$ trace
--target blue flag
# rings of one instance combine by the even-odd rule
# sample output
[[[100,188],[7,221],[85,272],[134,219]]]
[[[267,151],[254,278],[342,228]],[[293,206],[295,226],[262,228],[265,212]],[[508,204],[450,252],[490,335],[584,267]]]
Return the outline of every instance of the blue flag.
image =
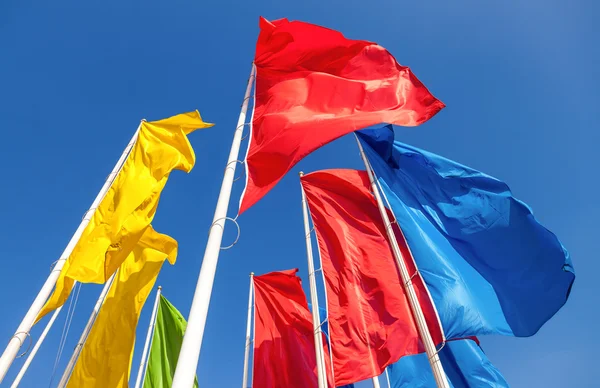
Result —
[[[451,388],[501,387],[509,387],[508,383],[486,356],[476,342],[470,339],[448,341],[440,352],[439,355]],[[423,353],[404,357],[387,368],[391,388],[418,387],[430,387],[434,388],[437,386],[426,354]]]
[[[327,339],[329,338],[328,327],[328,323],[326,319],[327,315],[327,311],[325,308],[319,307],[319,314],[322,324],[321,323],[321,328]],[[348,384],[350,385],[346,385],[338,387],[336,388],[354,388],[354,384]],[[308,307],[310,311],[312,311],[312,307],[311,303],[308,303]]]
[[[567,299],[575,276],[569,255],[554,234],[537,222],[528,206],[514,197],[506,184],[492,177],[442,157],[393,140],[393,129],[390,125],[357,132],[367,156],[404,234],[417,266],[429,289],[447,338],[462,338],[475,335],[498,334],[523,337],[532,335],[563,306]]]

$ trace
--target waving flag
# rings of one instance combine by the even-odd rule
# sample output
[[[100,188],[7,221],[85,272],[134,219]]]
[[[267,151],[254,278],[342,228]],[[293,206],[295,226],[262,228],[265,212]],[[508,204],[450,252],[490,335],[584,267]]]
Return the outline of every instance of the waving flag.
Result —
[[[153,122],[142,122],[137,139],[121,170],[95,212],[62,269],[54,291],[37,317],[36,322],[49,312],[64,304],[68,297],[75,281],[86,283],[104,283],[122,264],[150,226],[156,212],[161,193],[172,170],[177,169],[190,172],[195,163],[195,153],[186,135],[199,128],[208,128],[214,124],[204,123],[198,110]],[[166,237],[161,241],[156,241],[158,247],[168,243],[168,236],[160,235]]]
[[[327,342],[329,345],[329,336],[328,323],[326,319],[327,315],[327,311],[325,308],[319,307],[319,312],[321,319],[321,328],[324,334],[328,341]],[[338,388],[354,388],[354,384],[350,384],[346,385],[337,387]],[[308,303],[309,310],[313,311],[312,310],[312,306],[311,303]],[[329,373],[334,373],[331,369],[326,372]]]
[[[476,342],[470,339],[448,341],[440,352],[439,355],[451,388],[468,388],[509,387],[508,383],[486,356]],[[388,367],[388,372],[391,388],[435,387],[436,385],[426,354],[420,354],[401,358],[398,362]]]
[[[135,341],[136,329],[142,308],[154,284],[165,259],[174,265],[177,252],[177,242],[169,237],[155,232],[150,226],[120,268],[116,276],[84,345],[67,385],[68,388],[102,388],[106,387],[127,388]]]
[[[179,355],[184,334],[187,327],[187,323],[185,319],[177,309],[161,294],[152,340],[152,343],[145,374],[143,388],[162,388],[171,387],[173,378]],[[193,388],[198,388],[198,383],[195,378]]]
[[[275,272],[253,277],[255,297],[255,331],[253,365],[253,387],[268,388],[297,388],[318,387],[315,348],[312,319],[302,287],[300,278],[296,275],[297,269]],[[326,370],[330,368],[328,353],[325,355]],[[328,387],[333,387],[331,378]]]
[[[575,276],[569,255],[554,234],[538,223],[527,205],[513,197],[506,184],[485,174],[434,154],[394,141],[391,125],[358,132],[366,153],[389,201],[439,313],[446,337],[459,338],[473,335],[498,334],[517,336],[531,336],[560,309],[567,299]]]
[[[300,179],[306,195],[317,237],[326,282],[329,327],[331,338],[335,385],[348,384],[381,375],[387,366],[397,361],[400,357],[424,351],[416,325],[387,236],[384,224],[374,198],[370,191],[369,179],[365,171],[347,170],[326,170],[305,175]],[[398,239],[405,261],[414,276],[413,281],[435,344],[440,344],[443,339],[436,314],[422,279],[416,273],[403,239]]]
[[[408,67],[399,65],[393,56],[381,46],[367,41],[347,39],[339,32],[311,24],[283,19],[270,22],[261,17],[255,56],[256,76],[255,104],[250,142],[246,159],[247,183],[240,205],[240,214],[259,200],[301,159],[320,147],[352,131],[383,122],[406,126],[416,126],[428,120],[444,107],[412,73]]]

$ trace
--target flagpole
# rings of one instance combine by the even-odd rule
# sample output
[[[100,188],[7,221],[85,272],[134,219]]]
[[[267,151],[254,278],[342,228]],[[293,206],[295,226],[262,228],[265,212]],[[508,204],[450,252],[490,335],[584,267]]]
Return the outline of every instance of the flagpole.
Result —
[[[439,388],[449,388],[448,382],[436,348],[427,325],[424,314],[419,303],[415,289],[412,280],[405,263],[393,230],[392,224],[389,219],[374,177],[372,169],[361,144],[359,140],[355,135],[362,159],[365,165],[376,201],[383,221],[386,227],[386,231],[391,244],[394,257],[398,266],[414,317],[430,363],[436,383]]]
[[[392,388],[391,383],[389,378],[388,369],[386,366],[385,372],[388,388]]]
[[[142,376],[146,377],[145,376],[144,369],[147,359],[148,350],[150,345],[151,340],[153,337],[154,328],[156,321],[158,307],[161,294],[162,290],[162,286],[158,286],[155,301],[151,315],[149,326],[141,358],[138,372],[135,385],[135,388],[139,388],[142,383]]]
[[[66,386],[76,362],[86,341],[88,335],[92,328],[96,318],[114,279],[116,274],[115,272],[105,284],[97,301],[90,317],[83,331],[66,368],[58,385],[58,388],[63,388]]]
[[[228,208],[242,137],[250,95],[255,74],[255,68],[253,64],[233,139],[231,148],[214,214],[213,221],[209,231],[209,235],[188,319],[188,325],[185,333],[172,383],[172,388],[190,388],[194,382],[195,374],[198,363],[213,285],[218,261]]]
[[[327,388],[327,382],[321,326],[317,293],[316,280],[314,267],[310,225],[309,227],[308,207],[305,192],[301,185],[303,218],[304,222],[305,237],[307,250],[308,272],[310,288],[310,293],[312,308],[312,314],[315,343],[315,349],[317,364],[318,388]],[[301,178],[305,174],[301,172],[299,174]]]
[[[250,285],[248,303],[248,312],[247,319],[245,353],[244,364],[243,381],[242,388],[247,388],[248,376],[248,364],[249,360],[250,348],[252,342],[251,337],[251,327],[252,307],[253,285],[253,280],[254,274],[252,271],[250,274]]]
[[[59,306],[54,312],[40,336],[36,343],[32,349],[22,367],[10,388],[17,388],[28,368],[48,333],[62,309],[62,306]]]
[[[380,388],[380,385],[378,376],[375,376],[372,378],[373,388]]]
[[[103,186],[89,209],[85,214],[82,221],[69,242],[59,259],[54,266],[51,272],[16,331],[10,340],[4,352],[0,358],[0,382],[1,384],[12,363],[16,357],[22,345],[28,336],[37,316],[41,310],[53,290],[64,264],[70,255],[103,198],[108,191],[123,165],[138,136],[141,126],[141,122],[136,131],[111,172],[108,176]]]

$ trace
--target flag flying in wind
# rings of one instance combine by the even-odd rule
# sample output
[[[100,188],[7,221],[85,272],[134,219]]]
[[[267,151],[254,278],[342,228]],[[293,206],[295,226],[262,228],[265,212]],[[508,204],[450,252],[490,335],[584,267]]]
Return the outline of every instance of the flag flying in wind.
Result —
[[[420,272],[426,283],[436,306],[447,338],[460,338],[474,335],[497,334],[516,336],[531,336],[560,309],[567,299],[575,276],[569,255],[554,234],[537,222],[528,206],[514,197],[506,184],[480,172],[429,152],[394,141],[393,129],[390,125],[358,132],[366,153],[407,241]]]
[[[37,321],[49,312],[64,304],[68,297],[75,281],[86,283],[104,283],[122,264],[150,226],[155,214],[161,192],[165,185],[172,170],[177,169],[190,172],[195,162],[195,155],[187,136],[197,128],[207,128],[213,125],[202,121],[200,113],[196,111],[153,122],[142,122],[137,139],[121,170],[95,212],[61,271],[54,292],[38,316]],[[160,246],[166,244],[167,240],[161,241],[152,238],[148,241],[156,241]]]
[[[69,380],[67,388],[127,388],[135,341],[136,328],[142,308],[153,287],[165,258],[173,265],[177,254],[177,242],[168,236],[161,235],[149,227],[120,267],[86,341]]]
[[[317,386],[316,358],[312,319],[302,287],[300,278],[296,274],[298,269],[275,272],[253,277],[255,296],[255,331],[253,365],[253,387],[268,388],[304,388]],[[329,356],[326,349],[325,361],[327,370],[329,370]],[[329,379],[328,387],[333,387],[332,379]]]
[[[143,388],[164,388],[171,387],[174,373],[185,331],[187,326],[187,322],[178,310],[161,294],[152,340],[152,343],[145,374]],[[193,387],[198,387],[197,379],[195,379]]]
[[[470,339],[448,341],[439,353],[439,355],[451,388],[467,388],[510,387],[503,376],[490,361],[476,342]],[[388,372],[391,388],[428,387],[435,387],[436,383],[426,354],[419,354],[400,359],[397,363],[388,366]]]
[[[271,22],[261,17],[259,34],[254,61],[256,68],[255,104],[249,147],[246,159],[247,184],[240,205],[240,214],[259,200],[301,159],[320,147],[352,131],[383,122],[406,126],[416,126],[428,120],[444,107],[412,73],[408,67],[401,66],[387,50],[372,42],[347,39],[339,32],[312,24],[282,19]]]
[[[318,241],[327,290],[328,320],[331,337],[335,384],[341,385],[352,383],[380,375],[388,365],[397,361],[400,357],[424,351],[419,334],[386,233],[386,229],[374,198],[370,191],[369,179],[365,171],[347,170],[326,170],[305,175],[301,179],[308,203]],[[416,274],[413,281],[431,333],[435,343],[441,343],[443,338],[435,311],[422,279]],[[404,259],[412,274],[416,273],[410,255],[403,242],[399,239]]]
[[[327,340],[327,343],[329,347],[329,335],[327,319],[326,320],[327,315],[327,311],[325,308],[319,307],[319,311],[321,322],[321,328]],[[354,384],[350,384],[346,385],[337,387],[338,388],[354,388]],[[309,310],[312,311],[312,307],[311,303],[308,303]],[[333,373],[333,369],[329,369],[326,373]],[[329,356],[331,360],[331,352]]]

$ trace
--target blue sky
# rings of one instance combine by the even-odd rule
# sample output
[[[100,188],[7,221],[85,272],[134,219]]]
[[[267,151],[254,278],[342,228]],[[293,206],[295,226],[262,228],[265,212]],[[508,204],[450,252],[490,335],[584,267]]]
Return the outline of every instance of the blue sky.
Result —
[[[536,217],[559,237],[570,252],[578,275],[567,305],[532,338],[483,337],[482,347],[513,387],[592,387],[598,339],[595,333],[600,313],[596,299],[600,266],[597,257],[599,207],[597,203],[599,159],[597,155],[600,93],[598,29],[595,25],[598,2],[541,0],[488,2],[470,0],[454,2],[360,1],[171,1],[80,1],[42,2],[7,0],[0,3],[0,132],[0,163],[4,166],[0,194],[0,309],[0,343],[9,340],[48,274],[50,264],[58,258],[141,119],[154,120],[195,109],[216,126],[189,136],[197,154],[196,168],[188,175],[175,171],[163,194],[154,227],[180,241],[177,265],[165,266],[158,280],[167,298],[187,316],[254,50],[259,16],[302,20],[338,29],[351,38],[370,40],[383,45],[420,78],[448,107],[426,124],[396,133],[398,139],[469,165],[508,182],[516,196],[533,207]],[[361,168],[354,139],[347,136],[321,149],[302,161],[272,192],[240,218],[241,239],[233,249],[221,253],[198,371],[199,382],[202,387],[238,387],[241,383],[249,274],[298,267],[308,289],[298,172],[338,167]],[[62,314],[20,386],[37,387],[48,385],[64,320]],[[101,286],[85,285],[82,289],[58,374],[60,374],[91,311]],[[154,293],[143,311],[132,370],[136,372]],[[235,215],[243,179],[235,183],[230,214]],[[5,381],[11,383],[23,359],[18,360]],[[234,228],[227,226],[225,241],[234,239]],[[42,330],[43,324],[32,331],[34,340]]]

